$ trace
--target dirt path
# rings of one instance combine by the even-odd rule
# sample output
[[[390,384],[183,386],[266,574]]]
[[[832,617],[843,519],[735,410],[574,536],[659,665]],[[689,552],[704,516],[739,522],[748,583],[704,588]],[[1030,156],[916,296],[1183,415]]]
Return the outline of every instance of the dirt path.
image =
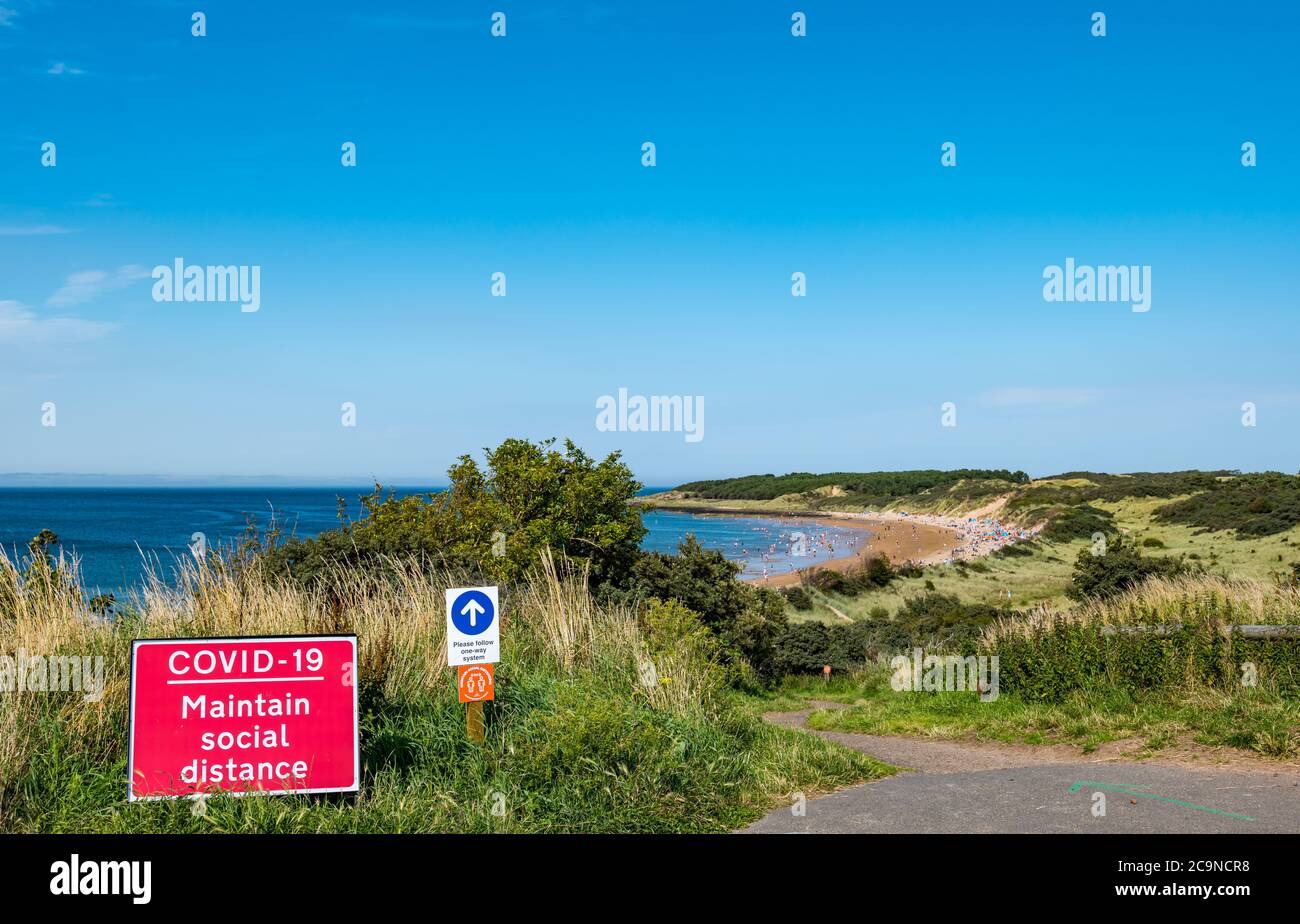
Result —
[[[834,613],[841,620],[849,622],[854,622],[851,618],[838,608],[828,603],[823,604]]]
[[[764,718],[776,724],[809,732],[868,755],[893,766],[926,773],[946,773],[967,770],[980,770],[1063,762],[1056,755],[1034,753],[1036,748],[977,744],[945,740],[813,730],[806,728],[806,721],[813,708],[795,712],[766,714]],[[838,703],[816,703],[815,708],[840,708]]]
[[[815,734],[895,766],[917,771],[936,773],[1042,764],[1140,762],[1200,770],[1207,769],[1289,775],[1300,779],[1300,760],[1275,760],[1236,748],[1203,746],[1186,739],[1154,753],[1147,751],[1145,738],[1132,738],[1106,742],[1090,752],[1071,744],[1036,745],[969,739],[958,740],[909,736],[888,736],[859,733],[816,730],[806,727],[807,718],[813,710],[848,708],[840,703],[812,700],[808,709],[764,714],[764,718],[775,724]]]
[[[1300,832],[1300,765],[1265,760],[1230,749],[1184,747],[1151,759],[1138,759],[1139,742],[1116,742],[1088,754],[1071,745],[1036,746],[807,730],[805,722],[813,708],[842,708],[836,703],[812,702],[810,709],[765,715],[768,722],[816,734],[908,771],[807,802],[802,816],[789,808],[776,810],[745,830],[756,833],[896,833],[907,832],[1038,833],[1042,832],[1141,833]]]

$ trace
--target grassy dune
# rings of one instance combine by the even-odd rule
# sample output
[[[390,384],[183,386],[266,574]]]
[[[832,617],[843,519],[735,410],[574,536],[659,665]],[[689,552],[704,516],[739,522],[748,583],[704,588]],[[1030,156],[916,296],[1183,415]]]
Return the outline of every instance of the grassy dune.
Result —
[[[0,832],[722,832],[740,826],[788,799],[791,792],[817,793],[893,771],[861,755],[761,722],[721,687],[717,667],[689,645],[644,634],[631,613],[596,606],[581,581],[561,577],[548,564],[524,584],[507,589],[503,604],[503,659],[498,666],[497,701],[487,708],[487,740],[482,747],[469,743],[444,651],[443,594],[456,575],[431,575],[394,563],[390,578],[342,570],[314,591],[206,568],[188,572],[175,590],[155,581],[133,612],[110,621],[92,614],[71,583],[30,581],[6,592],[0,612],[0,651],[105,657],[107,685],[101,701],[90,703],[78,693],[0,693]],[[210,798],[202,815],[187,801],[127,804],[125,755],[130,639],[140,637],[190,636],[355,632],[359,638],[363,781],[358,800],[303,797]],[[647,686],[638,667],[652,660],[660,680]]]
[[[972,566],[940,565],[926,568],[921,578],[895,580],[889,587],[848,596],[809,589],[815,605],[811,611],[787,610],[791,621],[814,619],[829,623],[841,621],[834,609],[852,618],[863,618],[880,607],[894,613],[906,598],[926,591],[928,580],[934,589],[972,603],[1006,604],[1009,590],[1011,608],[1023,609],[1042,604],[1063,607],[1077,554],[1091,545],[1091,539],[1082,537],[1056,541],[1040,538],[1003,553],[991,555]],[[1115,528],[1149,554],[1181,557],[1215,575],[1265,581],[1289,571],[1292,563],[1300,561],[1300,526],[1267,536],[1241,536],[1232,528],[1211,532],[1189,525],[1162,521],[1155,514],[1170,498],[1126,498],[1119,501],[1095,501],[1092,506],[1112,514]],[[1150,539],[1159,544],[1141,546]]]

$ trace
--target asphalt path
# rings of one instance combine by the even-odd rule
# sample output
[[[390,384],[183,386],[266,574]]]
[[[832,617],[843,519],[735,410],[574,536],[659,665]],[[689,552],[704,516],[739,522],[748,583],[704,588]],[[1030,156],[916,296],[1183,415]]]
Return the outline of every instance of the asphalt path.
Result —
[[[1154,759],[1139,761],[1062,756],[1062,748],[990,747],[976,743],[810,731],[908,771],[814,799],[793,801],[744,829],[754,833],[1300,833],[1300,775],[1289,768],[1277,770],[1177,766]],[[767,716],[770,721],[802,729],[808,710]]]

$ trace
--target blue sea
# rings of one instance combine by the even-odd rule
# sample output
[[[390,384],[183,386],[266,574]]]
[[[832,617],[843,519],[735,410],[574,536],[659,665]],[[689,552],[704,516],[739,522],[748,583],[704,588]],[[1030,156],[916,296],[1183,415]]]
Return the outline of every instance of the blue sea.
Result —
[[[179,487],[0,488],[0,542],[11,559],[26,552],[27,543],[44,528],[58,535],[64,552],[78,557],[85,586],[92,591],[122,593],[141,582],[149,561],[162,577],[170,575],[178,556],[186,556],[194,533],[202,533],[209,547],[229,546],[240,539],[251,521],[264,529],[274,516],[283,533],[309,537],[338,526],[338,498],[343,497],[350,518],[361,517],[359,496],[372,490],[367,487],[185,488]],[[852,553],[864,539],[863,531],[792,519],[650,511],[643,516],[648,532],[642,544],[646,550],[673,552],[689,532],[701,543],[744,565],[744,578],[754,579]],[[398,496],[435,491],[439,488],[394,488]],[[664,489],[648,488],[642,493],[653,493]]]

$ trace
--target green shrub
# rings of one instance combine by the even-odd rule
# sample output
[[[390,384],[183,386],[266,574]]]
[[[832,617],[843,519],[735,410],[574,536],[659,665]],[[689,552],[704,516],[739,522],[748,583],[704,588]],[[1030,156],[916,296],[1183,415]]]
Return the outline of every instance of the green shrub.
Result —
[[[792,473],[781,476],[769,474],[687,483],[674,490],[700,498],[768,500],[784,495],[810,493],[826,487],[839,486],[849,495],[851,503],[877,507],[902,497],[957,486],[960,482],[979,481],[994,481],[1006,484],[1025,484],[1029,477],[1022,471],[965,469],[949,471],[929,470],[890,472],[812,474],[808,473]],[[992,486],[987,493],[995,493],[998,489]]]
[[[831,663],[830,627],[821,622],[803,622],[789,625],[783,633],[778,645],[780,667],[783,673],[806,673],[821,672],[824,665]],[[837,667],[844,665],[831,665]]]
[[[855,596],[859,590],[859,585],[844,574],[836,570],[828,568],[817,568],[807,578],[809,585],[825,593],[837,593],[848,596]]]
[[[1034,548],[1032,544],[1016,542],[1006,545],[1000,548],[994,555],[1001,558],[1028,557],[1034,555]]]
[[[986,604],[966,604],[955,596],[932,591],[925,594],[908,598],[896,614],[895,621],[906,635],[908,646],[919,645],[936,648],[968,649],[981,634],[983,629],[999,617],[1014,615],[1013,611],[1005,610]]]
[[[879,588],[887,587],[897,576],[887,556],[882,554],[869,559],[864,566],[861,573],[861,579],[872,587]]]
[[[785,588],[781,592],[786,599],[796,610],[803,611],[807,611],[813,608],[813,602],[812,598],[804,588],[799,586]]]
[[[486,470],[465,454],[448,471],[449,487],[444,493],[385,498],[381,487],[360,498],[366,515],[310,539],[282,539],[274,523],[264,535],[252,535],[244,552],[257,554],[252,560],[267,578],[288,578],[303,584],[317,584],[338,567],[383,568],[392,560],[413,558],[434,566],[454,568],[495,581],[519,580],[533,567],[544,550],[587,568],[593,585],[625,583],[645,532],[638,510],[627,503],[641,487],[616,452],[597,463],[569,440],[561,453],[553,448],[554,441],[507,440],[486,453]]]
[[[652,598],[638,614],[638,623],[645,639],[648,651],[652,657],[664,655],[683,655],[693,658],[702,665],[718,661],[721,654],[721,645],[718,639],[703,623],[699,616],[676,600],[663,601]]]
[[[79,608],[86,606],[90,613],[109,614],[115,602],[111,594],[96,596],[87,604],[73,569],[72,561],[64,557],[61,551],[57,556],[53,550],[61,546],[57,535],[49,529],[42,529],[28,544],[28,555],[12,563],[0,548],[0,620],[15,620],[20,612],[68,603]]]
[[[1161,521],[1188,525],[1211,531],[1234,529],[1240,538],[1260,537],[1285,532],[1300,523],[1300,477],[1276,472],[1246,474],[1215,481],[1203,491],[1155,510],[1155,518]]]
[[[1081,538],[1089,538],[1098,533],[1109,535],[1117,533],[1113,516],[1110,512],[1084,504],[1076,506],[1064,506],[1060,504],[1028,512],[1027,520],[1046,519],[1047,524],[1039,535],[1045,540],[1052,542],[1066,542]]]
[[[776,639],[786,626],[785,599],[777,591],[756,588],[736,580],[742,566],[725,558],[719,550],[705,550],[693,536],[688,536],[678,547],[678,554],[644,553],[637,557],[624,588],[603,588],[601,599],[610,603],[638,606],[650,600],[676,601],[698,616],[701,622],[720,641],[720,657],[733,679],[745,677],[749,666],[760,680],[777,676],[774,658]]]
[[[892,620],[881,606],[872,609],[870,618],[856,621],[850,624],[809,622],[788,625],[777,642],[777,659],[782,672],[792,674],[820,672],[827,663],[837,670],[853,669],[874,661],[877,657],[897,654],[918,646],[934,650],[973,651],[984,627],[1000,616],[1020,615],[983,604],[964,604],[954,596],[932,593],[908,599]]]
[[[1111,597],[1130,589],[1153,577],[1172,577],[1186,572],[1189,568],[1181,560],[1165,557],[1145,557],[1132,545],[1117,539],[1109,543],[1104,553],[1099,555],[1087,548],[1080,551],[1075,564],[1072,579],[1066,594],[1074,600]]]

